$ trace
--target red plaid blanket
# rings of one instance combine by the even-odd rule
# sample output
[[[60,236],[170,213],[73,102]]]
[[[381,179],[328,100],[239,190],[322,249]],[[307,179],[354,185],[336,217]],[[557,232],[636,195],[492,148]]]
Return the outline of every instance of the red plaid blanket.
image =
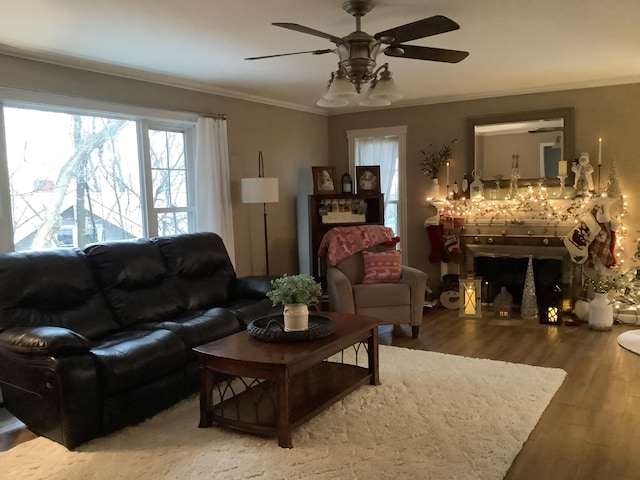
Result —
[[[390,247],[395,246],[399,241],[399,237],[394,236],[393,229],[380,225],[365,225],[363,226],[335,227],[330,230],[323,236],[318,252],[318,257],[327,254],[328,264],[333,267],[349,256],[372,246],[383,244]]]

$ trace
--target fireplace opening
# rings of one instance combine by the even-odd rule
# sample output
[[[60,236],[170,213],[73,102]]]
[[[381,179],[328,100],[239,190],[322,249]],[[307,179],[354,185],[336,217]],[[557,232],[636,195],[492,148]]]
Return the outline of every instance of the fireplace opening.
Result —
[[[522,300],[528,262],[528,257],[519,258],[513,257],[474,256],[474,269],[476,276],[482,277],[482,303],[491,304],[504,285],[512,296],[514,306],[519,307]],[[533,258],[532,262],[533,266],[535,288],[538,302],[544,301],[544,297],[557,285],[563,287],[563,263],[561,259]]]

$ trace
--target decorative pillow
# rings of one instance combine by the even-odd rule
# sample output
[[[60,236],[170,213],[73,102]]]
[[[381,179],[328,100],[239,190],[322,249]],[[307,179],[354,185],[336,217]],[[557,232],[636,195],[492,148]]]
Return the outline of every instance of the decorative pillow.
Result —
[[[363,251],[364,271],[363,284],[374,283],[397,283],[401,281],[401,250],[391,250],[389,251],[375,252]]]

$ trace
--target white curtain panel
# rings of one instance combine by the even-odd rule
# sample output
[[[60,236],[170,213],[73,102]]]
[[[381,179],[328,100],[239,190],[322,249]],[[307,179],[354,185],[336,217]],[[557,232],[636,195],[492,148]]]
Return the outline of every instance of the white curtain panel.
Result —
[[[226,119],[198,118],[196,130],[196,160],[195,164],[196,208],[196,223],[198,231],[209,231],[217,233],[223,240],[232,262],[235,266],[235,258],[229,162]]]
[[[380,176],[381,192],[385,197],[385,203],[398,200],[397,195],[397,187],[393,189],[394,183],[394,176],[398,160],[398,136],[383,137],[358,138],[356,142],[356,157],[355,161],[356,165],[365,166],[380,165]],[[391,222],[391,219],[386,219],[385,224],[393,229],[396,234],[398,234],[398,228],[397,221]]]

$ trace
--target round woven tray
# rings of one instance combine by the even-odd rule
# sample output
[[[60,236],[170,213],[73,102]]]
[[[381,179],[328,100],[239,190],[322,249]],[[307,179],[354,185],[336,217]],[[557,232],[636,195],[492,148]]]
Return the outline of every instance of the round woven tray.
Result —
[[[248,325],[247,329],[250,335],[257,339],[268,342],[275,343],[285,343],[309,341],[320,339],[332,334],[335,330],[335,324],[331,319],[323,316],[313,314],[309,314],[309,330],[288,332],[284,331],[284,315],[280,314],[260,318],[255,320]]]

